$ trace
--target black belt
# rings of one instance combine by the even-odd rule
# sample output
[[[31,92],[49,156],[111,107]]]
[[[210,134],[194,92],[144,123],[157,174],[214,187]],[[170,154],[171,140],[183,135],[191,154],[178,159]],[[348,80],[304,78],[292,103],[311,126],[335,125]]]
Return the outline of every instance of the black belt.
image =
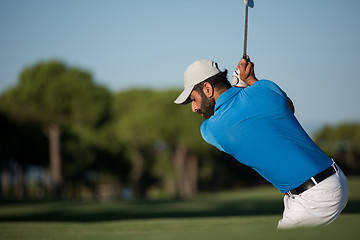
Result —
[[[298,187],[286,193],[287,194],[290,196],[293,195],[298,195],[314,186],[327,178],[337,172],[338,168],[337,169],[336,163],[328,168],[311,178],[304,183]]]

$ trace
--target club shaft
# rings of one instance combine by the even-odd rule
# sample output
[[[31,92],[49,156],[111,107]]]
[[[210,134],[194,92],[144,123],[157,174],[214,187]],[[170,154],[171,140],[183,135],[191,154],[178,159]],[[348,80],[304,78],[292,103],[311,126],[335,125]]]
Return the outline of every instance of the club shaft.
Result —
[[[244,56],[244,59],[247,54],[247,39],[248,23],[248,6],[246,3],[245,18],[245,24],[244,39],[244,43],[243,58]]]

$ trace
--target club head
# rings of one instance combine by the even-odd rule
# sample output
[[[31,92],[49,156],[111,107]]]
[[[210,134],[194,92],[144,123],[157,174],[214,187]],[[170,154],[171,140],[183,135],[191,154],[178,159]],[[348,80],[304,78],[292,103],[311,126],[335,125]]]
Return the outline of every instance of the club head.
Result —
[[[248,7],[253,8],[254,6],[254,1],[252,0],[244,0],[244,2]]]

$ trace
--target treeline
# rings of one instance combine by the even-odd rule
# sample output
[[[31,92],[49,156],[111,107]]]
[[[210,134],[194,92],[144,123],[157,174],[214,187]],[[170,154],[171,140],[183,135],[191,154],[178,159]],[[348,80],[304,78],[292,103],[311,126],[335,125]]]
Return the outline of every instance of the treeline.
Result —
[[[350,174],[360,174],[360,123],[350,122],[335,126],[325,126],[316,133],[314,137],[314,141],[330,156],[334,158],[344,171],[345,173]]]
[[[89,199],[110,199],[191,197],[199,191],[208,191],[247,186],[264,182],[255,172],[240,164],[230,157],[205,143],[200,136],[199,127],[203,119],[192,112],[189,106],[178,106],[173,103],[180,91],[174,90],[158,91],[142,89],[135,89],[114,93],[94,82],[90,73],[78,68],[70,67],[59,61],[40,62],[21,71],[17,85],[0,94],[0,123],[1,129],[0,142],[1,198],[6,199],[17,198],[42,199],[46,198]],[[359,124],[354,124],[351,131],[339,138],[328,132],[335,131],[332,127],[322,130],[317,137],[320,145],[324,145],[325,149],[353,173],[359,173],[360,131]]]

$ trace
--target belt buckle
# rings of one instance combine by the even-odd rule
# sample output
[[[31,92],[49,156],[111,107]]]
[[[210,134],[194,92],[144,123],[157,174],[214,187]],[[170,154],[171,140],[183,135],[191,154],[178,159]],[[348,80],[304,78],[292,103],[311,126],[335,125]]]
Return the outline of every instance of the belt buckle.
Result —
[[[296,188],[287,192],[286,193],[289,197],[294,198],[294,195],[298,195]]]
[[[336,173],[339,171],[338,168],[337,164],[334,162],[335,163],[331,166],[335,169]]]

